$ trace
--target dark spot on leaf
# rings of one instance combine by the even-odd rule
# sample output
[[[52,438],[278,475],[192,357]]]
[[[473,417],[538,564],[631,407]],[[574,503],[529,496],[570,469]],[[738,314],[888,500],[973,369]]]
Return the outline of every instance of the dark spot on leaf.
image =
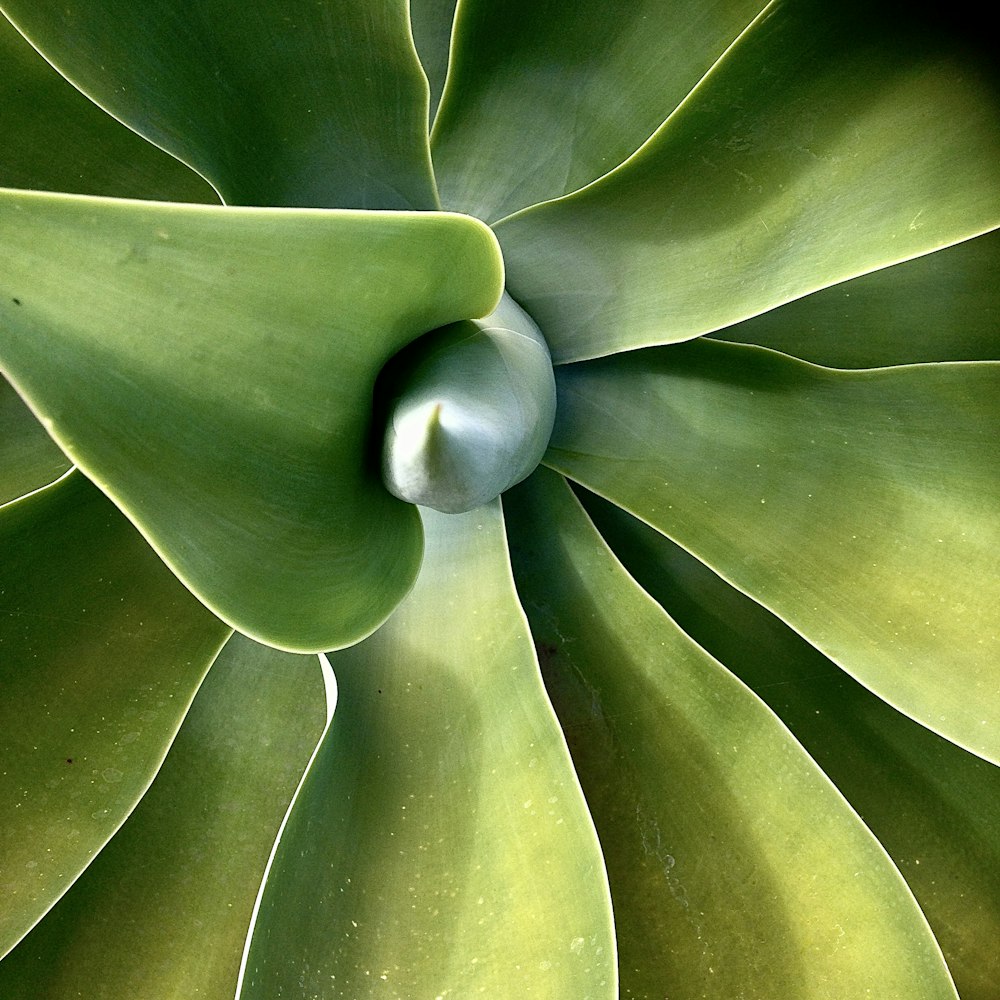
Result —
[[[66,763],[72,765],[74,762],[73,758],[66,758]]]
[[[538,658],[540,666],[544,668],[558,653],[558,648],[553,644],[542,641],[535,641],[536,654]]]
[[[15,305],[21,306],[21,301],[19,298],[14,297],[13,296],[12,301]]]

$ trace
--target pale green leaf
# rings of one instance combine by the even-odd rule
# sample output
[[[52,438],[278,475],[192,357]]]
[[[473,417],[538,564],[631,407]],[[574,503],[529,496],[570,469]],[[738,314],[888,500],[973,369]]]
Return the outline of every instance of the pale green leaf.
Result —
[[[882,698],[938,733],[991,760],[1000,760],[1000,535],[1000,467],[996,445],[1000,422],[1000,363],[915,365],[850,373],[818,368],[763,349],[702,340],[558,369],[559,407],[548,463],[653,525],[771,610]]]
[[[834,367],[857,368],[940,361],[998,360],[1000,352],[1000,230],[828,288],[719,332],[718,339],[755,344],[788,353],[814,363]]]
[[[0,808],[0,885],[4,890],[0,915],[0,955],[7,951],[58,899],[122,823],[153,778],[210,663],[230,632],[185,591],[112,504],[77,472],[0,511]]]
[[[447,73],[453,20],[457,0],[410,0],[409,7],[411,24],[414,41],[424,72],[428,79],[430,87],[430,101],[428,124],[434,121]]]
[[[146,997],[162,1000],[230,1000],[234,996],[243,947],[263,872],[282,818],[325,723],[324,688],[317,659],[270,650],[234,635],[213,665],[153,785],[117,835],[45,919],[0,966],[0,996],[57,999],[117,1000]]]
[[[0,374],[0,506],[29,492],[52,483],[69,469],[70,463],[41,426],[10,384]]]
[[[527,477],[537,466],[547,447],[555,416],[556,392],[551,359],[541,333],[527,315],[506,294],[497,309],[482,319],[456,323],[425,336],[395,357],[383,376],[388,401],[382,457],[383,479],[388,490],[400,498],[447,513],[467,512],[490,502],[511,486]]]
[[[936,9],[872,8],[871,4],[776,1],[727,53],[635,157],[584,191],[522,212],[495,227],[508,263],[508,289],[545,332],[555,359],[562,362],[688,339],[719,329],[829,285],[975,236],[1000,224],[1000,94],[991,53],[979,51],[956,25],[939,17]]]
[[[384,627],[364,643],[331,656],[339,688],[337,715],[290,817],[269,879],[248,958],[242,999],[305,995],[320,998],[476,996],[587,1000],[616,997],[614,944],[606,880],[598,844],[560,730],[546,697],[510,573],[498,503],[461,516],[424,512],[428,540],[426,561],[414,590]]]
[[[126,128],[96,106],[48,65],[3,16],[0,15],[0,123],[5,140],[0,145],[0,186],[90,194],[214,203],[218,199],[208,184],[194,172]]]
[[[248,4],[230,0],[196,3],[166,0],[137,4],[128,0],[3,0],[2,10],[67,78],[108,112],[206,177],[228,204],[394,209],[434,209],[437,205],[427,137],[427,85],[412,44],[406,0],[314,0],[307,4]]]
[[[306,651],[353,642],[379,625],[408,590],[418,568],[421,543],[418,513],[385,492],[370,448],[372,392],[379,370],[397,350],[430,328],[490,311],[501,294],[502,265],[490,230],[470,218],[443,214],[251,209],[176,205],[6,192],[0,202],[0,239],[11,254],[0,263],[0,362],[67,454],[119,504],[178,575],[218,615],[245,633],[279,647]]]
[[[1000,885],[1000,768],[972,755],[903,716],[860,685],[769,612],[722,581],[716,574],[651,528],[589,493],[582,500],[601,532],[634,577],[692,637],[754,689],[782,719],[870,827],[904,874],[939,942],[963,1000],[995,1000],[996,985],[1000,980]]]
[[[556,0],[495,3],[488,0],[462,0],[456,20],[454,56],[433,137],[434,163],[444,205],[493,221],[527,206],[574,191],[619,165],[657,129],[728,46],[758,14],[765,0],[635,0],[629,3],[567,3]]]
[[[765,1000],[827,1000],[870,996],[886,1000],[956,997],[936,944],[903,880],[870,833],[788,731],[746,687],[688,638],[624,572],[565,485],[544,469],[507,496],[516,574],[554,703],[562,721],[605,852],[618,931],[623,996]]]

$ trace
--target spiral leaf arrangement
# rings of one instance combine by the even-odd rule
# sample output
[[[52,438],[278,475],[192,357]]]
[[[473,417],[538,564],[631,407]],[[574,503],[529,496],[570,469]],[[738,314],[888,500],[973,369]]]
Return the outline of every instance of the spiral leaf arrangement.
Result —
[[[999,365],[1000,89],[988,32],[971,9],[787,0],[660,0],[580,5],[486,0],[330,0],[242,5],[231,0],[0,0],[0,566],[0,996],[16,998],[577,998],[993,1000],[1000,973],[1000,646]]]

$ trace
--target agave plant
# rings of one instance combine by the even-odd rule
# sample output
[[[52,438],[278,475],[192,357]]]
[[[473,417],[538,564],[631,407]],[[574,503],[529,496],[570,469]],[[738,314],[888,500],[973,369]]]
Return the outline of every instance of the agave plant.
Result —
[[[641,0],[628,4],[349,0],[280,3],[3,0],[0,192],[0,552],[0,996],[7,998],[811,998],[990,998],[1000,978],[1000,628],[997,314],[1000,303],[1000,88],[969,11],[796,0]]]

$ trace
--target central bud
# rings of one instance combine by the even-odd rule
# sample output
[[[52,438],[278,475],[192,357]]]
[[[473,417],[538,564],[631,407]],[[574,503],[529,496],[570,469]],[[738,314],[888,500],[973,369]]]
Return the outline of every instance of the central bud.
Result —
[[[505,293],[498,307],[483,319],[458,322],[431,332],[407,347],[388,365],[382,381],[388,399],[382,455],[382,474],[387,489],[401,499],[449,513],[460,513],[480,507],[528,476],[537,466],[547,446],[552,431],[556,406],[555,384],[549,351],[539,330],[530,317]]]

